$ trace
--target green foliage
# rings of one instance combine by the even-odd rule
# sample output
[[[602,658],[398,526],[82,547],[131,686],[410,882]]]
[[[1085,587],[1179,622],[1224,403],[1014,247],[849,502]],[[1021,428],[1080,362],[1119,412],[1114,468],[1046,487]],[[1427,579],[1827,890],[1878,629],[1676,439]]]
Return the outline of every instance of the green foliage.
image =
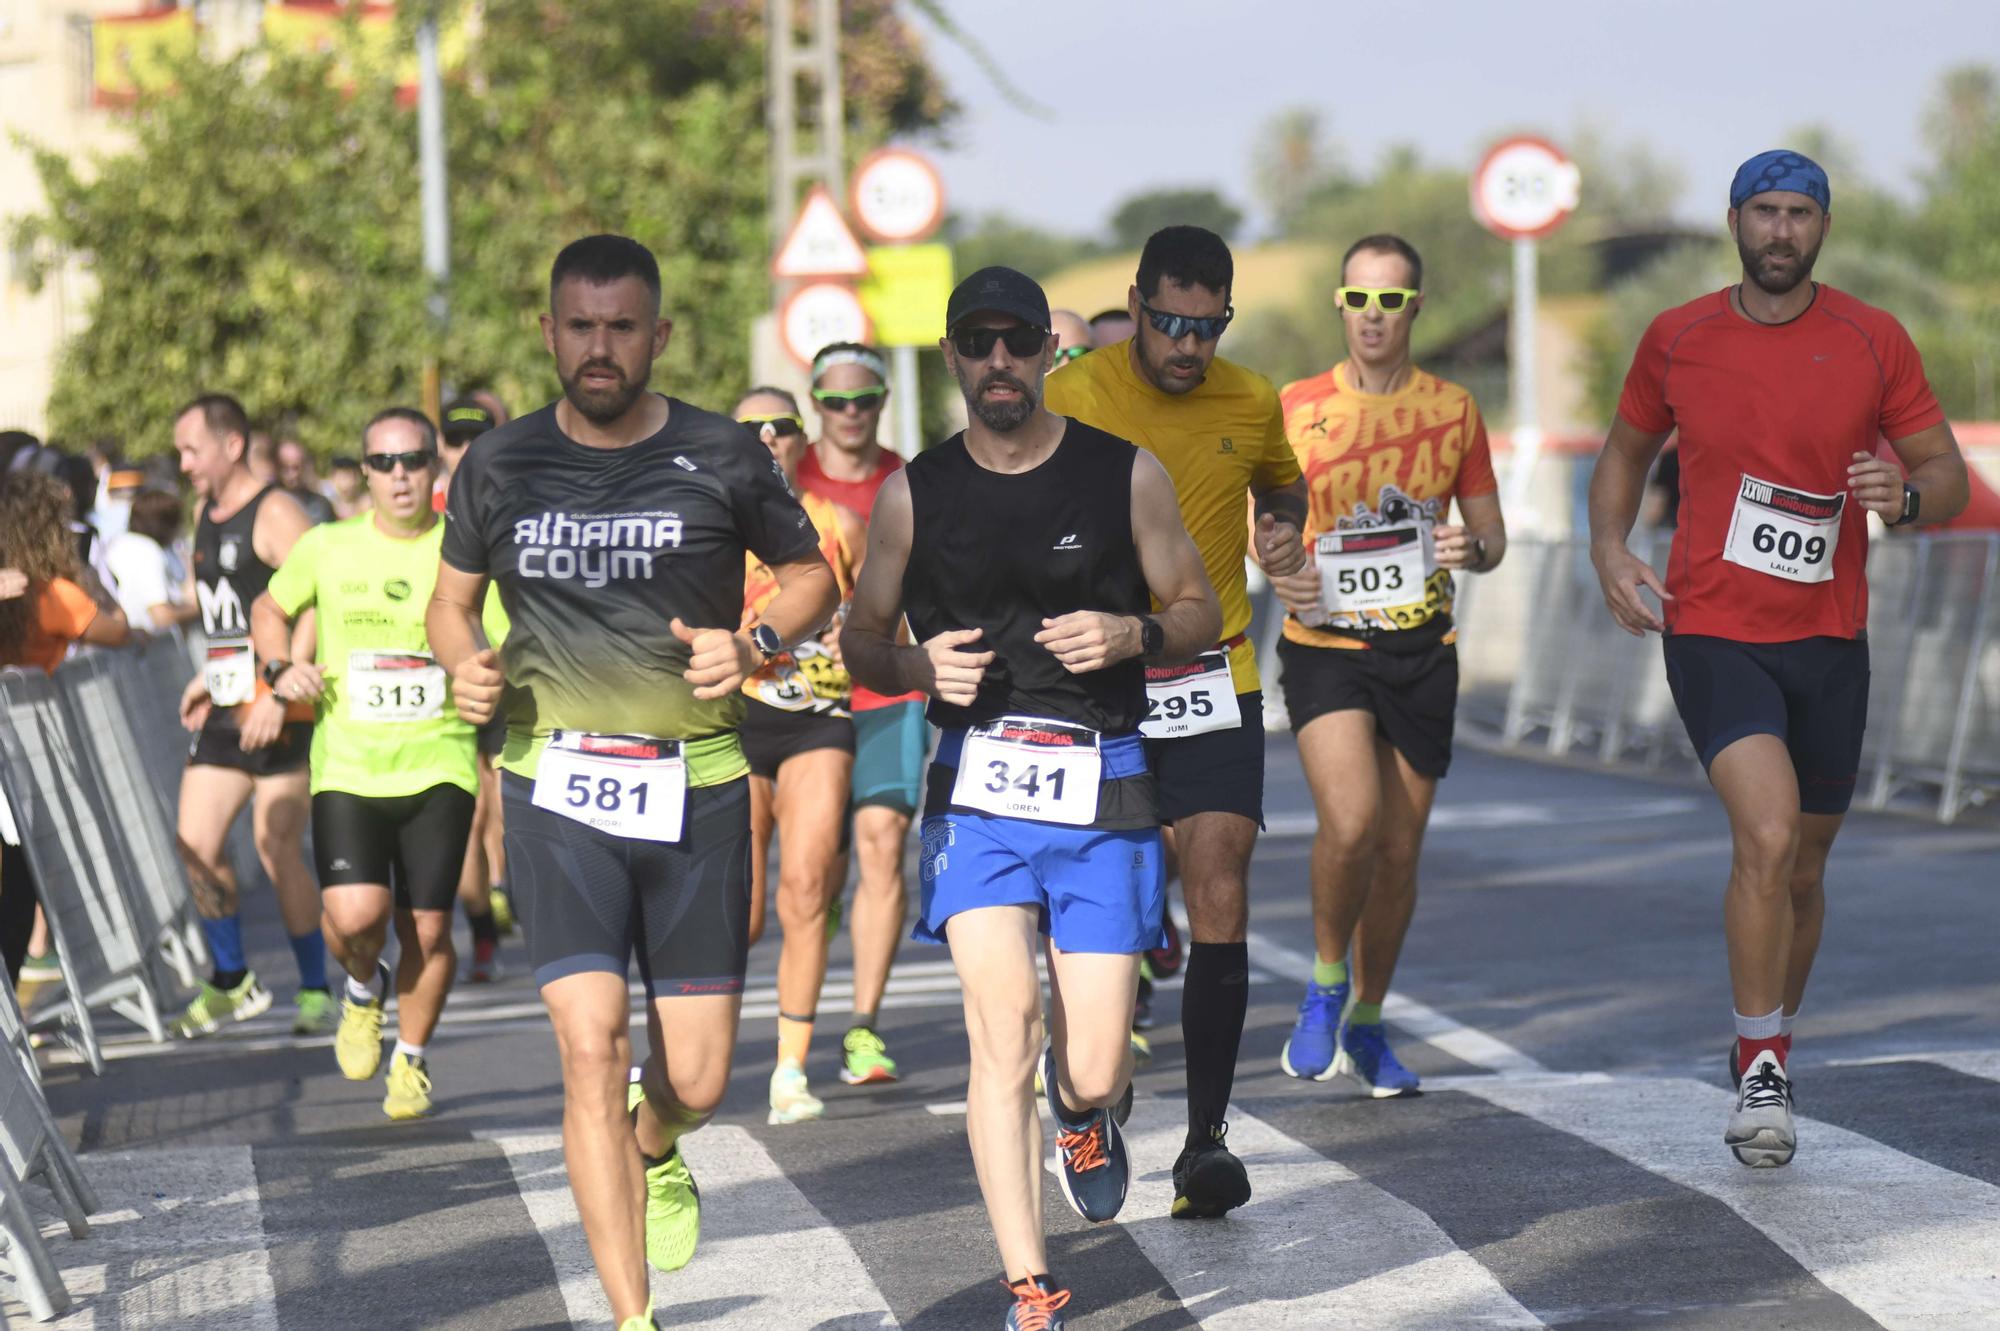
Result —
[[[1169,225],[1195,225],[1213,231],[1227,241],[1234,239],[1244,220],[1242,212],[1213,189],[1190,187],[1151,190],[1129,197],[1116,207],[1109,220],[1113,240],[1119,248],[1138,249],[1155,232]]]
[[[558,390],[536,326],[552,256],[568,239],[602,229],[634,235],[660,257],[666,310],[677,326],[654,383],[705,405],[727,403],[745,380],[749,322],[767,303],[762,4],[754,0],[488,0],[466,64],[447,82],[448,192],[452,236],[451,321],[440,338],[425,316],[414,112],[397,104],[386,73],[376,71],[345,92],[328,87],[328,62],[259,49],[222,63],[198,59],[181,68],[178,93],[151,99],[134,112],[132,150],[91,164],[37,155],[50,206],[17,229],[40,252],[84,255],[99,287],[89,327],[64,349],[49,407],[57,435],[119,437],[134,455],[167,449],[172,409],[200,390],[234,391],[259,420],[294,420],[303,440],[321,451],[352,449],[360,424],[382,405],[419,399],[423,358],[435,349],[450,383],[493,385],[516,410],[546,402]],[[954,109],[888,0],[847,0],[842,15],[850,151],[857,156],[892,133],[940,125]]]
[[[955,273],[962,277],[992,264],[1016,268],[1043,283],[1062,270],[1106,252],[1103,247],[1088,238],[1051,232],[1002,213],[989,213],[972,221],[955,215],[948,219],[943,238],[953,245]]]

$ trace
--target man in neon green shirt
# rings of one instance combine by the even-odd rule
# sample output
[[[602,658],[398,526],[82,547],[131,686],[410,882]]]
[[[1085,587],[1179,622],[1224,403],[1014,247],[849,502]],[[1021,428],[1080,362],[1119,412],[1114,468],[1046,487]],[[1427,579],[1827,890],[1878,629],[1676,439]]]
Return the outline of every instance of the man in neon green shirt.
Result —
[[[328,948],[349,976],[334,1050],[344,1077],[371,1079],[379,1068],[390,970],[380,960],[392,914],[401,946],[395,981],[399,1037],[390,1063],[384,1109],[391,1119],[421,1118],[432,1108],[426,1050],[453,981],[452,911],[476,802],[475,733],[452,705],[446,673],[432,657],[423,622],[435,581],[443,527],[429,500],[438,465],[436,431],[426,416],[407,407],[381,411],[363,431],[363,456],[373,510],[304,533],[252,608],[252,632],[274,692],[286,700],[314,700],[317,715],[310,760],[314,845]],[[286,661],[292,622],[309,607],[317,607],[318,646],[312,663]]]

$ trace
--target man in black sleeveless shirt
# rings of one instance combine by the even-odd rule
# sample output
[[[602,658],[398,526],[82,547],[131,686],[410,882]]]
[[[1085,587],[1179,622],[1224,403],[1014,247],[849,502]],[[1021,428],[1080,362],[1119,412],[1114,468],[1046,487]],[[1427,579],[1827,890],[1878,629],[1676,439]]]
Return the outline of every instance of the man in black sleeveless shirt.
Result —
[[[245,462],[250,429],[245,411],[232,397],[211,393],[190,403],[176,418],[173,437],[182,468],[202,501],[191,578],[206,637],[205,664],[181,698],[181,720],[195,735],[180,791],[178,833],[215,969],[174,1027],[175,1033],[191,1039],[265,1012],[273,1001],[245,960],[238,915],[237,882],[225,848],[230,827],[254,793],[253,824],[256,850],[272,883],[301,976],[292,1030],[302,1036],[331,1030],[338,1017],[326,985],[319,890],[303,856],[308,800],[312,707],[288,707],[269,687],[289,661],[257,662],[250,641],[248,610],[310,523],[295,501],[275,486],[258,481]],[[314,622],[309,613],[295,627],[291,656],[304,662],[313,658]]]
[[[1162,466],[1128,442],[1047,412],[1040,395],[1057,346],[1042,289],[1018,271],[989,267],[968,277],[950,297],[943,350],[969,406],[969,427],[886,480],[874,506],[866,557],[841,644],[854,679],[886,694],[922,689],[942,736],[929,776],[922,836],[922,902],[916,937],[949,943],[964,991],[971,1053],[967,1119],[977,1173],[1015,1304],[1005,1325],[1060,1328],[1069,1294],[1049,1278],[1040,1216],[1040,1129],[1030,1086],[1039,1062],[1059,1134],[1064,1195],[1087,1221],[1109,1221],[1122,1205],[1130,1170],[1112,1111],[1131,1081],[1130,1023],[1141,951],[1159,943],[1163,882],[1157,802],[1138,729],[1146,707],[1142,661],[1186,660],[1216,640],[1221,612]],[[1036,934],[1049,936],[1052,1039],[1042,1046]],[[919,646],[897,647],[894,625],[906,611]]]

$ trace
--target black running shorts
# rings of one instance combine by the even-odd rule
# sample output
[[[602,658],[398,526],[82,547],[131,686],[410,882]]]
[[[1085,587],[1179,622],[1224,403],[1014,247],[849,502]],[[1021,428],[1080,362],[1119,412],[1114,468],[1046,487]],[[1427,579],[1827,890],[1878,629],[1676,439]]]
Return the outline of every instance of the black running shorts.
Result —
[[[750,893],[749,783],[746,778],[689,790],[682,840],[666,843],[619,837],[532,804],[533,782],[513,772],[501,773],[510,894],[525,932],[537,983],[544,986],[573,974],[600,971],[625,976],[635,953],[642,981],[653,998],[740,993],[746,968]]]
[[[1757,645],[1711,636],[1673,634],[1662,639],[1667,677],[1680,717],[1705,768],[1729,745],[1751,734],[1771,734],[1786,743],[1796,771],[1803,813],[1845,814],[1855,789],[1866,722],[1870,676],[1868,644],[1864,639],[1815,638]]]
[[[190,747],[189,766],[213,766],[242,771],[255,778],[280,775],[303,770],[309,765],[313,726],[311,721],[285,723],[276,739],[266,747],[247,752],[242,749],[240,731],[231,717],[225,724],[212,713],[210,719],[193,737]]]
[[[1282,689],[1294,734],[1320,716],[1347,710],[1362,710],[1374,716],[1377,733],[1402,755],[1419,775],[1435,780],[1446,776],[1452,755],[1459,673],[1455,643],[1434,642],[1411,651],[1382,648],[1324,648],[1295,643],[1287,639],[1278,644]]]
[[[753,775],[774,781],[779,767],[791,757],[814,750],[833,749],[852,754],[855,750],[855,728],[848,716],[812,711],[790,712],[747,698],[745,712],[737,732]]]
[[[1194,814],[1214,811],[1240,814],[1263,826],[1265,736],[1261,690],[1237,695],[1241,723],[1233,728],[1166,740],[1146,740],[1147,761],[1156,778],[1161,822],[1170,824]]]
[[[396,797],[367,797],[340,791],[319,791],[312,798],[313,852],[321,888],[358,884],[389,885],[398,909],[452,911],[474,815],[475,796],[455,784],[443,783],[416,794]]]

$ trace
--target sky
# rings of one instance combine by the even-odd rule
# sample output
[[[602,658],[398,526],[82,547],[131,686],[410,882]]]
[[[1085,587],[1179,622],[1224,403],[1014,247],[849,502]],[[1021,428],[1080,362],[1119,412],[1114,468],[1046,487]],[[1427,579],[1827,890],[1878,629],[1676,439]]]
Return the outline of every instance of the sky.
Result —
[[[1735,165],[1806,123],[1828,126],[1872,183],[1908,197],[1926,164],[1922,116],[1944,70],[1964,63],[2000,64],[2000,6],[1993,0],[1827,0],[1778,6],[1706,0],[1436,0],[1420,5],[1286,0],[941,0],[945,13],[1054,119],[1041,121],[1009,105],[967,52],[916,15],[930,55],[965,110],[948,147],[926,145],[942,171],[952,211],[972,216],[998,210],[1058,230],[1095,235],[1119,200],[1155,185],[1212,184],[1260,223],[1249,163],[1261,127],[1280,110],[1314,107],[1352,167],[1367,169],[1394,143],[1415,143],[1427,159],[1473,166],[1488,143],[1512,131],[1542,132],[1559,143],[1587,124],[1617,145],[1644,141],[1687,182],[1676,214],[1688,222],[1720,218]]]

